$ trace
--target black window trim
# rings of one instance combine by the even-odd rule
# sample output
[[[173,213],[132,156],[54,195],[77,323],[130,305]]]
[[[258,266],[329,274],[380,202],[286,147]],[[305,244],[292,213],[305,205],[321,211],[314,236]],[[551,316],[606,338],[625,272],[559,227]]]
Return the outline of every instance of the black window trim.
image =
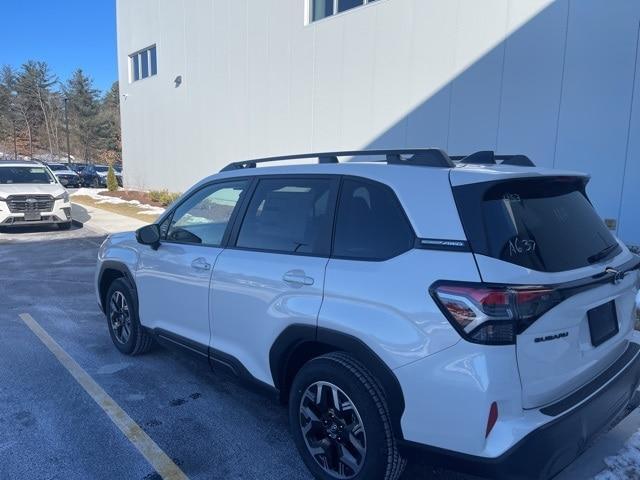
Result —
[[[426,239],[418,237],[402,203],[399,199],[394,189],[388,184],[364,176],[320,173],[305,173],[301,174],[260,174],[235,176],[214,180],[203,185],[188,196],[183,198],[154,222],[160,227],[165,220],[171,221],[176,210],[185,202],[203,189],[218,184],[247,181],[247,185],[242,199],[237,206],[229,220],[220,245],[199,244],[171,241],[161,238],[160,243],[173,244],[256,252],[298,256],[303,256],[365,262],[383,262],[397,257],[406,253],[412,249],[469,252],[470,248],[466,240],[435,239]],[[267,249],[240,247],[236,245],[238,235],[250,203],[260,180],[265,179],[313,179],[322,178],[332,180],[332,194],[331,205],[333,216],[331,227],[330,251],[328,255],[299,252],[278,251]],[[334,255],[334,247],[339,200],[342,190],[344,180],[353,180],[378,186],[389,191],[400,210],[414,238],[414,244],[411,248],[392,256],[385,258],[365,258]]]
[[[242,251],[252,251],[256,252],[296,256],[301,256],[323,258],[331,258],[333,243],[333,232],[335,224],[335,217],[337,209],[337,201],[341,182],[340,175],[330,174],[277,174],[257,175],[253,176],[253,182],[251,190],[247,196],[241,210],[239,210],[230,235],[226,249]],[[331,181],[330,190],[330,196],[328,208],[332,213],[333,217],[330,223],[331,227],[329,249],[328,253],[319,253],[298,252],[282,251],[270,249],[263,249],[237,246],[237,242],[241,227],[244,222],[250,203],[257,189],[258,185],[261,180],[285,180],[287,179],[323,179]]]
[[[247,182],[244,193],[252,192],[253,182],[252,177],[246,176],[242,176],[216,180],[205,184],[193,191],[171,207],[169,211],[160,217],[155,223],[160,227],[165,221],[169,221],[169,225],[173,221],[173,217],[177,209],[193,197],[203,190],[210,187],[227,184],[238,183],[245,181]],[[244,206],[248,195],[244,195],[234,209],[231,216],[228,221],[221,241],[219,245],[200,243],[183,242],[165,239],[161,235],[160,244],[166,244],[187,245],[208,248],[217,248],[224,249],[227,247],[232,227],[238,214]]]

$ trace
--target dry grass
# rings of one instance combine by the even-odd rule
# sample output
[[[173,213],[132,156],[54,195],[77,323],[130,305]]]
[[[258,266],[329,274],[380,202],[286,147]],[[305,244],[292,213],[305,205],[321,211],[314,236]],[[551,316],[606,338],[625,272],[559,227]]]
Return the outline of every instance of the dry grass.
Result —
[[[103,210],[122,215],[137,219],[145,222],[150,223],[156,220],[158,216],[149,214],[141,214],[140,211],[141,211],[140,207],[133,205],[121,203],[99,203],[92,197],[80,195],[74,195],[72,198],[72,202],[77,203],[81,205],[98,208]]]

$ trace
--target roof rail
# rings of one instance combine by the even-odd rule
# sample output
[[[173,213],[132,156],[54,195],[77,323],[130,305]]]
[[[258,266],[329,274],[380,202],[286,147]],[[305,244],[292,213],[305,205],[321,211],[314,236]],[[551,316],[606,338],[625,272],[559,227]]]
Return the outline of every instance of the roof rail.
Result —
[[[496,165],[500,160],[499,164],[508,165],[528,167],[535,167],[534,163],[530,158],[525,155],[520,154],[510,155],[497,155],[492,151],[479,151],[467,156],[458,156],[450,157],[454,160],[464,164],[485,165]]]
[[[387,164],[416,165],[423,166],[451,168],[455,166],[448,155],[444,151],[437,149],[394,149],[390,150],[365,150],[312,153],[270,157],[266,158],[235,162],[229,164],[222,169],[221,172],[229,171],[248,168],[256,168],[257,164],[290,160],[309,159],[317,158],[319,163],[339,163],[338,157],[373,156],[385,156]],[[409,158],[403,159],[402,155],[412,155]]]

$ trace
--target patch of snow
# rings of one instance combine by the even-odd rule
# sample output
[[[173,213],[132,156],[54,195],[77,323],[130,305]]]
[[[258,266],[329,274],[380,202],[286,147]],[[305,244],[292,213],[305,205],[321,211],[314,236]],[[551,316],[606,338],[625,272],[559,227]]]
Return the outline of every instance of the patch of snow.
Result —
[[[626,443],[624,447],[619,451],[617,455],[611,456],[604,459],[607,468],[593,478],[596,480],[615,480],[636,479],[640,478],[640,432],[636,432]]]
[[[84,187],[78,189],[71,194],[71,196],[88,196],[98,200],[106,197],[100,195],[99,196],[100,192],[104,192],[108,190],[106,189],[100,189],[84,188]]]
[[[126,200],[116,197],[105,196],[100,194],[102,192],[106,192],[108,189],[97,189],[81,188],[71,194],[71,197],[76,196],[87,196],[95,200],[97,204],[128,204],[140,208],[139,214],[159,215],[165,212],[164,208],[141,203],[139,200]]]
[[[138,214],[159,215],[163,214],[165,210],[159,207],[149,207],[149,208],[138,212]]]

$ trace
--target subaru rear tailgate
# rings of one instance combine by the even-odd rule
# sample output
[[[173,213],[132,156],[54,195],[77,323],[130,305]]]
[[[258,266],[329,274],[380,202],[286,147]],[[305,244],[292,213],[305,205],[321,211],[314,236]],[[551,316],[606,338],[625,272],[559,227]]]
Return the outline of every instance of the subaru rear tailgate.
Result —
[[[492,176],[489,181],[478,181],[478,175],[465,175],[464,169],[454,169],[451,174],[452,188],[470,246],[474,253],[483,282],[501,287],[525,297],[524,312],[518,312],[519,303],[515,302],[511,314],[517,323],[516,354],[521,381],[524,408],[535,408],[551,403],[570,394],[605,370],[624,353],[634,326],[635,298],[640,280],[638,270],[639,259],[611,234],[596,213],[588,199],[585,188],[589,177],[578,175],[509,175],[503,178],[498,174]]]

